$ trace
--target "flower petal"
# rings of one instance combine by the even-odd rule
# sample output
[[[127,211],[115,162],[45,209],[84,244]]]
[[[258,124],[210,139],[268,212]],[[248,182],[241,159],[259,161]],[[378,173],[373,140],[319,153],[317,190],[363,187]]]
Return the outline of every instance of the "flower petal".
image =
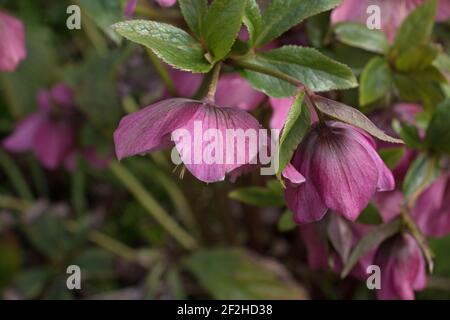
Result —
[[[38,113],[34,113],[24,119],[18,123],[14,132],[3,141],[3,145],[6,150],[13,152],[23,152],[31,149],[37,132],[41,126],[45,123],[45,117]]]
[[[200,102],[186,99],[175,98],[162,101],[133,113],[126,116],[121,120],[118,127],[114,133],[114,138],[116,153],[119,160],[129,156],[147,153],[156,150],[168,147],[173,144],[170,138],[170,134],[176,129],[182,126],[194,115],[201,104]]]
[[[218,82],[216,96],[216,104],[222,107],[239,108],[245,110],[252,110],[261,104],[265,97],[264,94],[252,88],[247,81],[238,74],[229,73],[221,76]]]
[[[200,180],[206,182],[215,182],[224,180],[227,173],[230,173],[241,167],[253,162],[256,163],[258,150],[258,135],[260,127],[258,121],[246,112],[238,109],[228,108],[221,108],[211,105],[204,104],[198,110],[192,118],[172,134],[173,140],[184,164],[191,173]],[[237,133],[238,138],[236,140],[231,134]]]
[[[18,19],[8,15],[0,11],[0,71],[5,71],[10,72],[15,70],[21,60],[25,59],[26,55],[25,38],[25,29],[23,23]]]

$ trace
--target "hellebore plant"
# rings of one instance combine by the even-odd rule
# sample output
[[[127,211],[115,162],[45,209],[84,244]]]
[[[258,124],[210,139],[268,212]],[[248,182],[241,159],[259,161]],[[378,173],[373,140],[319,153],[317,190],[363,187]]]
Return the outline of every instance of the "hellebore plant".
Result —
[[[272,1],[262,13],[256,1],[222,0],[193,2],[185,0],[178,0],[189,33],[173,25],[147,20],[131,20],[116,23],[113,27],[117,33],[132,41],[145,46],[168,65],[174,89],[162,100],[124,117],[113,135],[117,157],[121,159],[175,146],[186,168],[198,179],[208,183],[222,181],[228,175],[233,178],[254,167],[254,154],[247,152],[244,163],[197,163],[191,161],[192,154],[209,147],[212,141],[196,146],[178,135],[179,129],[195,135],[195,123],[202,122],[202,136],[209,130],[225,135],[227,130],[259,130],[262,126],[250,113],[267,99],[273,110],[270,127],[281,130],[278,148],[269,150],[278,163],[274,173],[283,187],[286,205],[292,211],[294,221],[301,226],[312,266],[324,266],[327,262],[326,242],[333,243],[333,269],[344,276],[350,272],[361,279],[377,250],[376,259],[385,269],[382,279],[384,289],[378,293],[380,298],[413,298],[413,291],[425,287],[425,260],[431,269],[429,251],[422,233],[429,235],[440,225],[439,235],[450,231],[442,226],[449,222],[447,175],[435,182],[427,189],[423,187],[434,179],[425,176],[425,184],[418,186],[411,182],[411,167],[418,166],[416,154],[433,149],[433,154],[440,154],[444,144],[410,147],[419,140],[425,140],[425,128],[412,129],[416,115],[425,113],[435,136],[439,136],[448,109],[442,108],[443,118],[432,119],[432,111],[445,95],[431,90],[446,83],[440,63],[433,63],[441,51],[430,40],[438,6],[437,20],[448,19],[448,1],[427,0],[371,1],[334,1],[293,1],[280,5],[284,1]],[[374,107],[389,106],[379,119],[373,118],[387,133],[378,127],[359,110],[328,98],[339,96],[333,91],[354,88],[359,85],[350,68],[324,55],[313,48],[295,45],[309,43],[303,26],[292,29],[309,16],[331,10],[331,24],[349,21],[366,22],[368,4],[376,5],[381,9],[383,33],[370,30],[334,29],[340,42],[379,54],[369,61],[361,76],[360,103]],[[356,221],[372,199],[383,199],[377,192],[395,192],[396,183],[404,186],[407,203],[415,203],[415,207],[402,205],[394,217],[377,226],[366,227]],[[378,148],[397,150],[408,148],[397,163],[389,168],[377,152]],[[413,105],[390,107],[397,101],[413,101],[419,104],[430,91],[435,95],[423,102],[424,108],[419,110]],[[247,149],[249,143],[240,146],[234,143],[215,149],[215,156],[229,150]],[[400,80],[415,72],[425,72],[415,79],[417,84]],[[201,94],[206,81],[210,81],[208,94],[201,100],[192,98]],[[291,38],[278,39],[289,30],[302,30]],[[393,117],[400,120],[400,125],[392,126],[384,121]],[[435,207],[424,208],[430,198],[434,199]],[[423,191],[424,200],[410,197]],[[417,35],[413,31],[419,23],[423,32]],[[320,44],[325,47],[330,40],[325,35]],[[324,224],[327,231],[322,239],[320,229]],[[258,145],[257,150],[268,150],[268,146]],[[422,222],[436,220],[436,225]],[[226,72],[220,75],[221,65]]]
[[[10,72],[15,70],[21,61],[26,58],[25,29],[23,23],[18,19],[9,15],[0,10],[0,71]]]

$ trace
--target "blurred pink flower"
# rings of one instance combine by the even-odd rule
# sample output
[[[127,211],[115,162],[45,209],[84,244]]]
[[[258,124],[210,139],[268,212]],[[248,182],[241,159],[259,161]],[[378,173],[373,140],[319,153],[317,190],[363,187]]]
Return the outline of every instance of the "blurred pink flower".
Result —
[[[423,290],[426,286],[426,277],[425,262],[421,251],[415,239],[410,234],[404,234],[395,236],[381,244],[376,253],[374,263],[380,267],[381,271],[381,289],[377,291],[377,297],[382,300],[414,300],[414,291]]]
[[[369,16],[366,9],[371,5],[378,5],[381,11],[381,25],[382,29],[388,37],[389,41],[393,42],[398,28],[406,17],[418,6],[424,3],[426,0],[345,0],[337,8],[332,11],[331,18],[332,24],[345,21],[351,21],[360,22],[365,24]],[[447,0],[440,0],[437,12],[437,21],[444,21],[450,18],[450,2]]]
[[[19,152],[32,151],[45,168],[52,170],[64,165],[69,171],[75,169],[75,156],[79,153],[86,156],[87,160],[93,159],[93,151],[88,148],[86,149],[78,147],[76,141],[79,130],[79,125],[74,119],[75,113],[73,93],[65,84],[57,84],[48,91],[41,90],[37,95],[37,99],[38,109],[18,123],[14,132],[3,141],[3,145],[5,149],[11,152]],[[91,162],[95,165],[100,164],[99,160]]]
[[[136,8],[138,0],[128,0],[125,6],[124,12],[124,16],[129,18],[132,17]]]
[[[10,72],[15,70],[20,62],[21,61],[26,58],[25,31],[23,23],[18,19],[0,11],[0,71],[5,71]]]
[[[393,175],[380,158],[375,149],[375,141],[364,132],[350,125],[335,121],[314,124],[308,134],[297,149],[291,162],[295,169],[305,177],[306,182],[296,186],[287,183],[285,195],[288,207],[294,214],[295,221],[300,224],[321,220],[329,209],[341,214],[347,219],[352,221],[356,220],[360,213],[365,208],[375,192],[393,190],[395,186]]]
[[[252,88],[248,82],[238,74],[234,73],[229,73],[221,76],[218,82],[216,97],[217,104],[221,106],[233,108],[239,108],[243,110],[252,110],[259,106],[265,98],[264,94]]]
[[[245,152],[245,162],[232,161],[212,162],[201,161],[197,162],[191,158],[196,154],[203,155],[203,151],[207,148],[211,141],[207,138],[198,146],[195,141],[177,136],[174,132],[179,129],[183,129],[187,131],[192,139],[196,139],[198,135],[203,137],[208,130],[214,129],[221,133],[221,137],[226,137],[226,129],[239,129],[243,130],[252,129],[257,132],[260,127],[258,121],[246,112],[235,108],[219,107],[208,102],[177,98],[173,98],[156,103],[124,117],[114,133],[114,138],[117,157],[121,159],[134,155],[143,154],[175,145],[187,169],[200,180],[206,182],[215,182],[224,180],[227,174],[232,176],[242,173],[244,168],[249,165],[253,158],[250,152]],[[231,141],[221,145],[221,152],[231,151],[235,154],[238,147],[236,138]],[[250,150],[248,141],[246,141],[246,150]],[[201,123],[201,129],[196,128],[197,123]],[[224,154],[222,159],[227,158]]]

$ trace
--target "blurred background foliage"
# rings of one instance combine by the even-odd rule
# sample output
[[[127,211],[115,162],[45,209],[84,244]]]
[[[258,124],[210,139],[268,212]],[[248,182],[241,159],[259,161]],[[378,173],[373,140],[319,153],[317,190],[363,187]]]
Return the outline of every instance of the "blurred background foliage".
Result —
[[[140,299],[201,298],[235,299],[374,298],[373,293],[365,289],[365,284],[350,278],[341,280],[338,275],[326,270],[311,271],[307,265],[306,252],[290,214],[285,212],[281,187],[277,181],[254,174],[242,177],[235,185],[226,182],[206,186],[187,174],[180,180],[180,170],[172,166],[169,151],[125,160],[119,164],[113,160],[105,170],[93,169],[80,158],[76,169],[72,173],[61,169],[50,171],[43,169],[31,154],[11,155],[0,149],[0,296],[5,299],[85,299],[108,298]],[[164,92],[165,85],[158,70],[162,66],[142,48],[122,40],[109,26],[123,19],[124,0],[80,0],[76,1],[52,0],[0,0],[0,7],[21,19],[25,23],[28,56],[14,73],[0,73],[0,135],[2,139],[11,132],[17,120],[36,109],[36,92],[63,81],[74,90],[78,107],[84,118],[80,145],[93,145],[105,155],[113,157],[112,134],[121,116],[159,99]],[[349,65],[358,77],[373,54],[338,43],[327,43],[329,12],[309,19],[300,28],[306,28],[311,43],[325,53]],[[433,288],[420,293],[421,298],[450,298],[450,236],[430,243],[436,255],[436,273],[429,285]],[[183,25],[177,6],[164,10],[150,1],[141,1],[137,13],[145,17]],[[71,291],[66,288],[66,267],[73,264],[79,265],[82,271],[82,289]],[[82,7],[82,30],[66,29],[66,9],[72,3]],[[434,35],[450,54],[450,25],[436,25]],[[340,99],[351,105],[358,105],[358,89],[342,91]],[[268,120],[271,110],[266,101],[256,110],[258,118]],[[363,218],[372,221],[369,208]]]

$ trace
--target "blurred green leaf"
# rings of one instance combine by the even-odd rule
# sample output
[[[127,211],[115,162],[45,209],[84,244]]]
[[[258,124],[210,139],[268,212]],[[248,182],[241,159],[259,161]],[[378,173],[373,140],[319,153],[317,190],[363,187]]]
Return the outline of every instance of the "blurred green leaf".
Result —
[[[388,62],[384,58],[378,57],[371,59],[364,69],[361,76],[361,83],[359,89],[359,100],[361,106],[365,106],[378,100],[384,97],[388,92],[391,87],[392,83],[390,70]]]
[[[431,35],[435,19],[436,9],[436,0],[428,0],[422,5],[418,7],[404,20],[397,32],[394,44],[392,50],[392,55],[397,56],[413,48],[422,44],[426,44],[429,40]]]
[[[362,224],[377,225],[381,224],[383,222],[379,212],[377,208],[371,203],[369,203],[367,207],[362,211],[357,220],[357,222]]]
[[[87,15],[101,30],[107,34],[109,38],[115,42],[115,43],[120,44],[122,39],[112,28],[111,30],[111,25],[119,21],[123,18],[123,10],[121,0],[78,0],[82,8],[82,12],[87,14]]]
[[[391,148],[383,148],[378,150],[378,152],[383,161],[390,169],[394,169],[397,166],[404,155],[406,151],[404,147],[393,147]]]
[[[247,3],[244,14],[243,21],[247,28],[249,33],[250,43],[253,45],[255,38],[259,33],[262,27],[262,18],[259,6],[256,0],[247,0]]]
[[[430,123],[427,129],[426,140],[427,143],[433,151],[450,154],[450,99],[447,99],[439,105],[434,113]]]
[[[18,289],[25,297],[29,299],[36,298],[42,291],[54,272],[54,270],[49,267],[39,267],[35,268],[26,270],[19,274],[15,280],[15,283]]]
[[[114,262],[114,258],[111,253],[99,248],[90,248],[77,255],[76,257],[71,263],[79,266],[82,271],[82,275],[83,279],[96,278],[103,278],[109,276],[113,274]]]
[[[329,12],[323,12],[310,18],[306,20],[306,31],[309,39],[312,45],[317,48],[320,48],[324,46],[327,39],[328,32],[330,25],[330,16]]]
[[[395,62],[395,66],[397,70],[402,71],[410,71],[423,70],[432,64],[432,63],[437,57],[441,51],[440,46],[433,44],[424,44],[417,47],[412,48],[400,54],[397,58]]]
[[[277,227],[279,231],[284,232],[292,230],[296,228],[297,226],[294,221],[293,218],[293,213],[289,210],[285,210],[287,211],[284,211],[278,220]]]
[[[304,289],[295,282],[284,267],[275,260],[258,256],[242,249],[234,248],[224,248],[199,251],[192,254],[184,260],[184,264],[188,269],[211,294],[216,299],[234,299],[238,300],[245,299],[303,299],[307,298]]]
[[[438,165],[437,159],[433,157],[429,157],[425,154],[420,154],[412,164],[409,169],[406,175],[405,179],[403,183],[403,189],[405,196],[408,201],[413,203],[419,194],[420,195],[438,176],[440,171]]]
[[[278,182],[279,190],[272,187],[263,188],[265,187],[249,187],[236,189],[229,193],[229,197],[235,200],[237,200],[246,204],[262,207],[268,206],[279,207],[285,204],[282,187]]]
[[[388,40],[383,32],[379,30],[372,30],[368,29],[366,25],[358,23],[339,23],[334,27],[334,31],[336,34],[339,41],[348,45],[359,48],[369,51],[377,53],[384,54],[388,52],[389,46]]]
[[[178,69],[194,72],[205,73],[211,69],[212,65],[204,58],[204,51],[199,43],[187,33],[183,30],[171,25],[163,23],[146,20],[130,20],[117,23],[113,25],[114,30],[124,37],[132,41],[143,45],[149,48],[160,58],[165,62]]]

